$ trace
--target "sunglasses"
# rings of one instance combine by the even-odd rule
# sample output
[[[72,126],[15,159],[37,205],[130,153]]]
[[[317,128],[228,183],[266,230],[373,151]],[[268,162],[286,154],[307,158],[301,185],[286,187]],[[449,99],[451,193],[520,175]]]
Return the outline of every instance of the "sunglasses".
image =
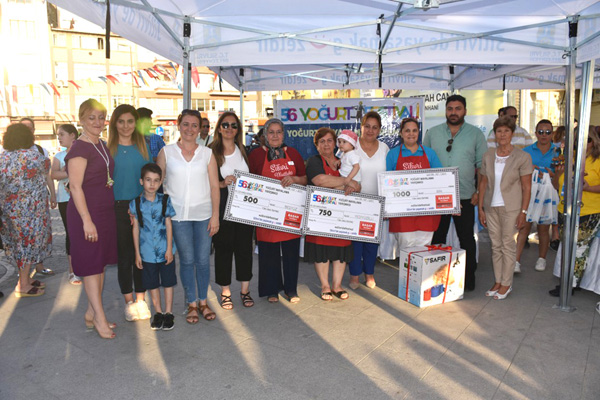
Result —
[[[537,134],[544,135],[551,135],[553,132],[550,130],[543,130],[539,129],[541,130],[536,130]]]
[[[593,143],[591,142],[593,141],[592,138],[588,138],[587,141],[588,145],[589,143]]]
[[[449,152],[452,150],[453,139],[449,139],[448,142],[448,146],[446,147],[446,151]]]
[[[239,124],[235,123],[222,122],[220,126],[221,126],[222,129],[229,129],[231,126],[231,129],[237,130],[238,129],[238,125]]]
[[[202,128],[210,128],[210,125],[202,125]]]

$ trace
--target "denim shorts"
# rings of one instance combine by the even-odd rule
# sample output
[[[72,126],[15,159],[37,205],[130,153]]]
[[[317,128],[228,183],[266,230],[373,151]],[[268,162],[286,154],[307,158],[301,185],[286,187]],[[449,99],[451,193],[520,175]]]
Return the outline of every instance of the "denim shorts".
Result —
[[[170,264],[165,264],[165,262],[159,263],[151,263],[143,262],[142,279],[143,284],[146,290],[156,289],[159,287],[172,287],[177,284],[176,271],[176,263],[174,257],[173,260]]]

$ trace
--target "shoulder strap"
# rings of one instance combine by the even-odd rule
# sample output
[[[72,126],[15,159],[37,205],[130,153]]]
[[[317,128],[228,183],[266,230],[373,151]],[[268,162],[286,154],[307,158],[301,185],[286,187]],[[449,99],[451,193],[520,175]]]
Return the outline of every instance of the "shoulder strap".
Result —
[[[162,203],[162,217],[165,218],[168,201],[169,195],[167,194],[163,194]]]
[[[139,227],[142,228],[143,228],[143,217],[141,211],[140,202],[140,198],[139,196],[135,198],[135,201],[136,211]]]
[[[39,152],[43,155],[45,155],[44,152],[43,148],[40,145],[36,144],[35,145],[36,147]]]

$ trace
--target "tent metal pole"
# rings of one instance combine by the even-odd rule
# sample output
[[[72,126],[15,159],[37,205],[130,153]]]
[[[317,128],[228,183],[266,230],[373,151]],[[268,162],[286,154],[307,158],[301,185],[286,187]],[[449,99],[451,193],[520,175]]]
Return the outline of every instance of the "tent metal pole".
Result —
[[[566,107],[566,133],[564,183],[565,195],[563,196],[564,206],[563,215],[564,219],[563,234],[561,239],[562,243],[561,266],[561,283],[559,299],[559,303],[555,307],[566,312],[571,312],[576,309],[570,305],[573,276],[573,247],[576,246],[577,234],[573,239],[572,232],[578,221],[578,216],[574,211],[574,202],[575,198],[574,191],[573,168],[574,125],[575,103],[575,86],[577,26],[577,20],[575,19],[569,22],[569,33],[570,49],[567,55],[569,62],[567,66],[567,75],[566,94],[567,98]]]
[[[189,109],[191,104],[191,68],[192,66],[189,60],[190,54],[190,48],[189,44],[190,40],[191,30],[190,18],[186,16],[183,28],[184,45],[183,50],[183,109]]]
[[[242,125],[242,134],[244,134],[243,130],[245,126],[244,121],[244,91],[245,79],[244,68],[240,68],[239,72],[240,74],[239,82],[240,92],[240,114],[239,118]],[[245,143],[245,138],[244,141]]]
[[[561,298],[565,294],[570,302],[571,289],[574,278],[573,273],[576,257],[580,210],[583,205],[581,201],[586,157],[586,150],[588,134],[588,128],[590,120],[592,89],[593,91],[593,82],[594,60],[583,63],[580,97],[580,111],[577,140],[577,149],[574,162],[573,197],[571,220],[571,247],[569,275],[569,279],[570,286],[566,286],[564,291],[561,284]]]

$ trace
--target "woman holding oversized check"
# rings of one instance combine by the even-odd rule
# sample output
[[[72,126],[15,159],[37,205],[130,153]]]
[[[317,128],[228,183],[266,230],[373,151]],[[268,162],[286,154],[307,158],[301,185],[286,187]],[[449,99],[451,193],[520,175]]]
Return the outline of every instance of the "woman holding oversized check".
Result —
[[[250,295],[249,284],[252,277],[252,246],[253,226],[223,219],[229,194],[229,185],[235,181],[234,170],[249,172],[248,161],[243,142],[244,138],[241,124],[236,114],[232,112],[224,112],[219,119],[215,129],[214,140],[210,145],[219,170],[220,204],[219,216],[220,220],[220,228],[213,238],[213,242],[215,249],[215,281],[222,287],[221,298],[221,307],[227,310],[233,309],[230,286],[232,275],[232,262],[235,255],[236,279],[241,282],[241,289],[240,296],[244,307],[252,307],[255,303]]]
[[[361,192],[376,195],[378,194],[377,180],[377,173],[386,171],[386,157],[389,151],[389,147],[384,143],[378,140],[381,129],[381,116],[375,111],[369,111],[364,116],[361,122],[361,136],[357,142],[356,151],[360,157],[360,169],[362,177],[361,182],[362,188]],[[374,269],[379,246],[378,244],[358,241],[352,241],[354,252],[354,260],[349,263],[350,280],[349,284],[350,288],[355,289],[359,288],[359,277],[363,272],[365,275],[365,285],[370,288],[374,288],[376,284],[374,277]]]
[[[315,268],[321,284],[321,299],[325,301],[331,301],[334,295],[343,300],[349,297],[348,293],[342,288],[341,284],[347,262],[351,262],[354,256],[354,252],[351,241],[347,240],[313,236],[306,236],[305,250],[304,257],[306,262],[315,262]],[[334,153],[336,140],[335,132],[331,129],[323,127],[318,129],[314,137],[314,142],[319,154],[308,159],[306,168],[309,185],[317,186],[335,189],[345,189],[349,193],[360,190],[360,184],[353,180],[345,188],[344,183],[345,178],[340,176],[338,169],[338,160]],[[330,261],[333,265],[333,273],[331,286],[328,277]]]
[[[413,118],[406,118],[401,121],[400,132],[403,142],[400,146],[396,147],[389,151],[386,161],[386,167],[387,171],[441,168],[442,165],[433,149],[421,145],[417,143],[419,136],[419,128],[418,121]],[[434,233],[437,229],[440,221],[440,215],[432,215],[430,216],[424,216],[391,218],[389,222],[389,228],[390,232],[394,233],[400,249],[408,247],[430,245]]]
[[[269,302],[274,303],[278,302],[280,292],[282,288],[286,296],[291,303],[296,303],[300,301],[297,292],[297,284],[298,276],[300,236],[294,234],[257,227],[256,229],[259,252],[259,297],[267,296]],[[284,188],[293,184],[306,185],[307,181],[304,162],[298,151],[284,144],[284,124],[278,119],[273,118],[266,122],[264,127],[265,145],[255,149],[249,155],[249,168],[251,173],[279,180]]]

